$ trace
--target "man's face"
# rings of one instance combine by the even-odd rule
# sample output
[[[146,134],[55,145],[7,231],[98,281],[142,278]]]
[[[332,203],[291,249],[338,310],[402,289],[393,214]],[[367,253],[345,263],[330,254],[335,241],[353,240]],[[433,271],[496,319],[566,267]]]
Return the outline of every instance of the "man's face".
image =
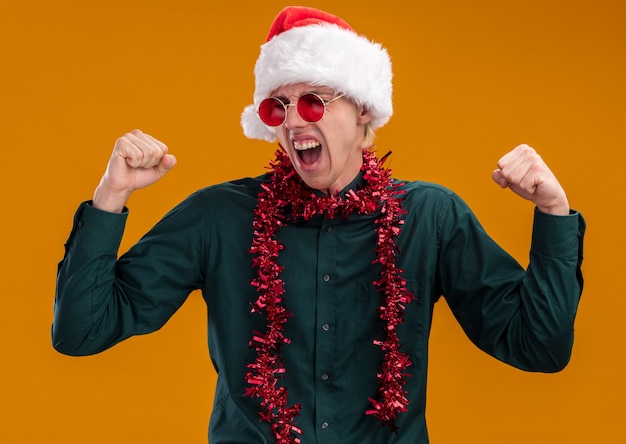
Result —
[[[362,165],[362,154],[365,126],[371,119],[371,115],[361,107],[357,107],[349,98],[343,97],[327,105],[324,117],[316,123],[305,122],[297,111],[295,106],[288,107],[286,119],[283,124],[275,128],[276,134],[282,145],[286,150],[296,171],[308,186],[326,193],[333,194],[347,186],[357,175]],[[271,95],[279,98],[285,103],[295,103],[302,94],[312,92],[316,93],[326,101],[333,99],[337,94],[329,88],[313,86],[301,83],[277,88]]]

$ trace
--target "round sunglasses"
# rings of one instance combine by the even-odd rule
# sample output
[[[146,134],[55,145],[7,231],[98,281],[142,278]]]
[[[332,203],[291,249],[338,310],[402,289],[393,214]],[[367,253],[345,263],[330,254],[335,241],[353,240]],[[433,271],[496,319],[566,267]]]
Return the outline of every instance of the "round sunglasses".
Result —
[[[259,104],[258,113],[261,120],[267,125],[273,127],[280,126],[285,122],[287,113],[287,108],[291,106],[295,106],[300,116],[305,122],[314,123],[322,119],[325,113],[326,106],[334,101],[339,99],[346,94],[341,94],[327,101],[323,100],[317,93],[305,93],[299,97],[295,103],[285,103],[280,99],[276,97],[269,97],[265,99]]]

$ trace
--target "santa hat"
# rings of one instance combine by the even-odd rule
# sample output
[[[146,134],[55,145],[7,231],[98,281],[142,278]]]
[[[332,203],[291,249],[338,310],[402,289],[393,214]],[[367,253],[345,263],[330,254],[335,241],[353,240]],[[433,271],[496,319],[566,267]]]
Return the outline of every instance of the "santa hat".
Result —
[[[255,82],[254,103],[245,108],[241,118],[241,124],[247,138],[276,141],[274,129],[265,125],[257,114],[259,103],[279,87],[297,83],[306,83],[316,86],[325,86],[344,94],[358,105],[364,105],[373,116],[370,124],[374,130],[384,125],[392,115],[392,77],[391,62],[386,50],[379,44],[357,34],[353,28],[339,17],[316,9],[303,7],[287,7],[278,14],[272,25],[255,66]]]

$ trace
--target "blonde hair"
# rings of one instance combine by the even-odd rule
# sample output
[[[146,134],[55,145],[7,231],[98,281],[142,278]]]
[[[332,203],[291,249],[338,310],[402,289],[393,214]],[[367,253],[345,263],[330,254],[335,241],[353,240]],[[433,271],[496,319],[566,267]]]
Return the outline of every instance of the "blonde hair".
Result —
[[[362,147],[363,149],[367,149],[372,148],[374,144],[374,140],[376,136],[374,130],[369,122],[365,125],[364,134],[364,135],[362,143]]]

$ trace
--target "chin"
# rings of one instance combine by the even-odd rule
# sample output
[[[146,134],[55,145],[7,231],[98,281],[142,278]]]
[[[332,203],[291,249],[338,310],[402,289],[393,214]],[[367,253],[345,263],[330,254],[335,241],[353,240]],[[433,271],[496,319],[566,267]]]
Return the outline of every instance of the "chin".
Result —
[[[326,193],[328,192],[329,186],[328,184],[322,183],[312,180],[307,180],[303,177],[301,176],[304,182],[309,188],[317,190],[321,192]]]

